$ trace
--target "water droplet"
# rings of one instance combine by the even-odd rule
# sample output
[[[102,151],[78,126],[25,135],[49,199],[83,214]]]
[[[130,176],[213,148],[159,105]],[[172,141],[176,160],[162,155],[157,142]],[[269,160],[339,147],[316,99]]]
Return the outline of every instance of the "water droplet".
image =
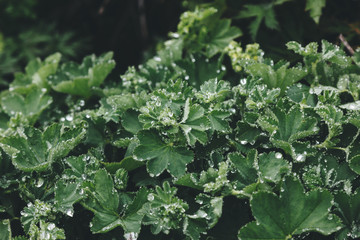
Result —
[[[66,211],[66,215],[67,215],[71,217],[73,217],[74,212],[73,209],[67,209]]]
[[[72,121],[73,120],[73,116],[71,115],[67,115],[66,118],[67,121]]]
[[[243,145],[247,145],[245,144],[249,143],[245,140],[243,140],[239,142]]]
[[[55,224],[54,223],[50,223],[47,227],[48,230],[51,231],[55,228]]]
[[[280,152],[276,152],[278,153],[275,153],[275,158],[279,159],[282,158],[282,154]]]
[[[124,236],[125,239],[128,240],[137,240],[138,236],[138,233],[130,232],[132,233],[126,233]]]
[[[148,201],[153,201],[154,199],[154,194],[150,193],[150,195],[149,193],[147,197]]]
[[[185,78],[185,80],[189,80],[189,76],[187,75],[183,78]]]
[[[44,179],[43,178],[39,178],[36,184],[36,187],[41,188],[39,187],[43,186],[44,182]]]
[[[306,157],[305,156],[304,154],[300,154],[298,155],[297,155],[295,159],[296,159],[297,162],[304,162]]]
[[[244,78],[240,80],[240,82],[243,86],[244,85],[247,83],[247,79],[245,78]]]

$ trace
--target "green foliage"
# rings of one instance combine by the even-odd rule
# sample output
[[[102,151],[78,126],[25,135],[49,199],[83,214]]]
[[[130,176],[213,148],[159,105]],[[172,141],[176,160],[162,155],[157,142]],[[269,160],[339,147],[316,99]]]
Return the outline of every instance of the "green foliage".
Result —
[[[283,60],[277,62],[266,57],[258,44],[247,45],[244,51],[235,40],[242,32],[221,16],[227,9],[227,0],[200,5],[182,15],[178,28],[152,58],[139,67],[131,67],[119,78],[111,74],[115,66],[111,52],[97,57],[93,55],[85,57],[81,63],[68,62],[60,63],[61,54],[55,53],[44,60],[36,59],[28,63],[23,74],[18,72],[7,90],[1,91],[0,132],[0,239],[127,239],[192,239],[359,239],[359,188],[360,160],[359,67],[355,58],[348,57],[338,46],[324,40],[320,50],[315,42],[304,47],[297,42],[288,42],[287,47],[295,52],[301,60],[296,63]],[[275,15],[276,8],[288,1],[272,1],[264,8],[258,4],[248,5],[240,12],[241,18],[256,17],[252,26],[254,35],[260,29],[262,20],[270,28],[282,28]],[[318,2],[308,7],[311,15],[316,20],[323,5]]]

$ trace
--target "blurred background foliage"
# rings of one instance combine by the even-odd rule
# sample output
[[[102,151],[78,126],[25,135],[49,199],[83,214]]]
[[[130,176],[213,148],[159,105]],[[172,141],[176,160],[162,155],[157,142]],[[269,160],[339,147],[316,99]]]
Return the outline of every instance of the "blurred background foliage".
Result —
[[[117,64],[115,74],[123,73],[129,65],[137,65],[153,55],[167,37],[167,33],[176,31],[180,16],[183,12],[211,6],[218,10],[217,15],[232,19],[232,24],[242,29],[242,36],[238,39],[243,45],[254,42],[258,42],[267,55],[275,60],[283,58],[294,62],[297,57],[286,50],[285,43],[289,41],[297,41],[303,44],[324,39],[339,45],[344,44],[339,39],[339,34],[343,34],[349,45],[355,49],[360,46],[360,20],[358,13],[360,6],[360,0],[271,0],[185,0],[82,0],[0,0],[0,81],[2,88],[6,88],[9,82],[13,80],[13,74],[23,69],[27,62],[37,57],[43,58],[54,52],[60,52],[63,56],[62,60],[73,60],[78,61],[90,53],[100,54],[107,51],[114,51]]]

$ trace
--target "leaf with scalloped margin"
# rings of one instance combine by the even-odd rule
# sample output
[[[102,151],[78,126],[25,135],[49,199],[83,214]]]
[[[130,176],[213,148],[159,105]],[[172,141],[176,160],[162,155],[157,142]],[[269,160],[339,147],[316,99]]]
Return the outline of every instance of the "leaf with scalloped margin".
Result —
[[[324,235],[328,235],[341,229],[343,225],[338,217],[328,212],[332,205],[333,198],[330,192],[321,190],[317,190],[306,193],[300,181],[292,177],[286,177],[283,181],[279,197],[273,193],[260,191],[252,195],[250,202],[252,211],[256,221],[251,222],[240,229],[238,237],[244,240],[267,239],[289,239],[296,235],[306,232],[318,232]]]
[[[154,130],[143,130],[138,133],[138,137],[140,141],[140,145],[136,147],[134,151],[134,155],[138,161],[147,161],[147,170],[150,174],[157,175],[161,174],[165,169],[172,175],[176,177],[182,176],[186,171],[186,165],[193,161],[194,156],[193,152],[184,147],[173,146],[173,144],[165,143],[161,138],[159,134]]]

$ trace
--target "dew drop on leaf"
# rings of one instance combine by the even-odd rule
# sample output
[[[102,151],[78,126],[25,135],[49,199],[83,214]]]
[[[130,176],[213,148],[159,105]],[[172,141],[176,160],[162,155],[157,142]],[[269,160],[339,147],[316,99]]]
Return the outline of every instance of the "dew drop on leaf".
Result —
[[[48,230],[51,231],[55,228],[55,224],[54,223],[50,223],[47,227]]]
[[[66,215],[71,216],[69,217],[73,217],[74,211],[71,209],[67,209],[66,211]]]
[[[304,154],[300,154],[296,156],[295,160],[298,162],[304,162],[306,157],[305,156]]]
[[[279,159],[282,158],[282,154],[280,152],[276,152],[278,153],[275,153],[275,158]]]
[[[41,187],[42,187],[44,183],[44,179],[43,178],[39,178],[36,184],[36,187],[40,188]]]
[[[66,118],[67,121],[72,121],[73,120],[73,116],[69,115],[67,115]]]

